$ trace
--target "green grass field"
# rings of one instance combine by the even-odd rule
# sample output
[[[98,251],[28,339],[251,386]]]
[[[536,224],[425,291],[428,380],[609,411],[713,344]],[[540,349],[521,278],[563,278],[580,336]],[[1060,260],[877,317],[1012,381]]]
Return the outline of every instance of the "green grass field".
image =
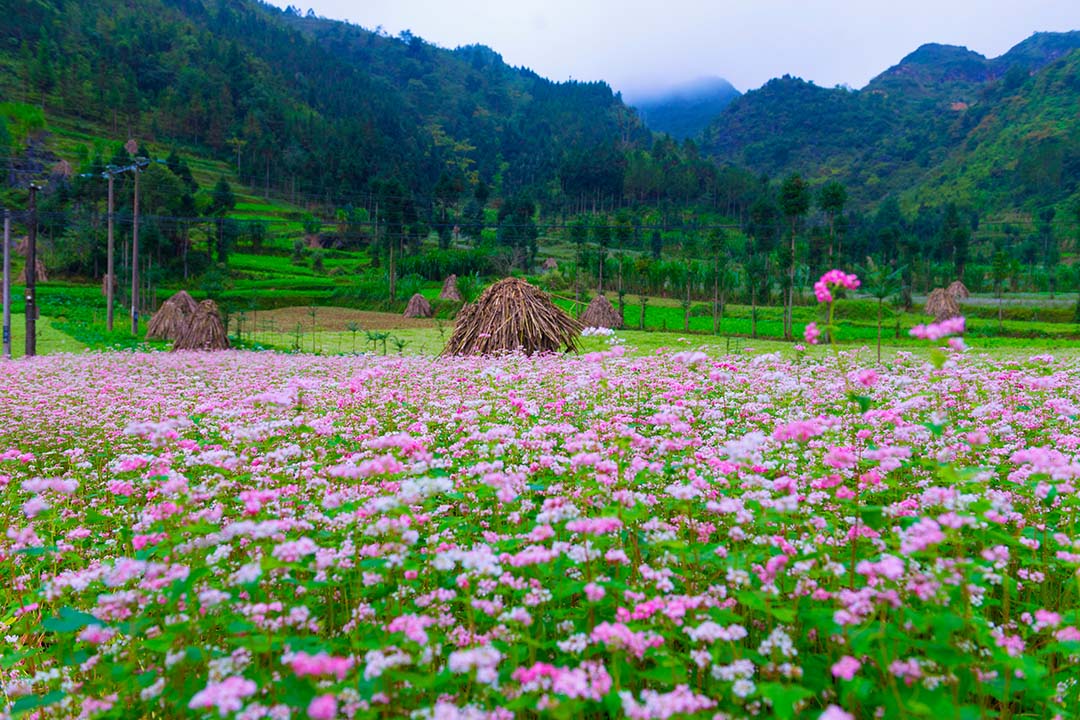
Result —
[[[36,352],[40,355],[63,353],[77,353],[87,350],[88,346],[55,327],[53,319],[40,316],[36,324],[37,334]],[[24,357],[26,331],[25,322],[25,314],[12,314],[12,358]]]

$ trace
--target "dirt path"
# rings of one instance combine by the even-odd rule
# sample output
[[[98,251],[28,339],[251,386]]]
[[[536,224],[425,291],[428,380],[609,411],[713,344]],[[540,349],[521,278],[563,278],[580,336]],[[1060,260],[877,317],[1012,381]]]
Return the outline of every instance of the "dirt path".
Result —
[[[269,311],[245,314],[245,323],[256,322],[256,332],[260,331],[275,330],[281,332],[290,332],[300,323],[303,332],[309,332],[313,329],[322,332],[345,332],[350,330],[349,323],[357,323],[361,331],[372,330],[417,329],[437,327],[435,321],[428,319],[405,318],[398,314],[366,311],[336,307],[315,307],[313,316],[311,307],[287,307]],[[237,321],[234,315],[233,322]]]

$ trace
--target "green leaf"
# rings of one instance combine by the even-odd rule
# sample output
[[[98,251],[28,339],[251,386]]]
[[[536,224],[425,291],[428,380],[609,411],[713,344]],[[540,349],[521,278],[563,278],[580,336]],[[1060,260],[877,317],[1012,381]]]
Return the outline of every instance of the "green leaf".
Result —
[[[933,423],[927,422],[922,425],[927,428],[931,433],[934,437],[939,438],[942,436],[943,432],[945,426]]]
[[[848,397],[852,401],[858,404],[861,412],[865,414],[867,412],[873,407],[873,402],[872,398],[866,396],[858,395],[854,393],[849,393]]]
[[[146,688],[153,684],[157,678],[157,673],[153,671],[149,671],[140,674],[135,678],[140,688]]]
[[[57,616],[44,619],[41,624],[46,631],[65,633],[81,629],[90,625],[106,625],[101,621],[90,614],[67,607],[61,608]]]
[[[21,549],[16,551],[16,554],[21,554],[30,557],[38,557],[51,552],[56,552],[58,548],[55,546],[38,546],[34,547],[30,547]]]
[[[794,717],[796,713],[795,705],[801,700],[813,695],[812,691],[799,685],[784,685],[777,683],[764,683],[758,687],[762,696],[771,699],[776,717],[785,720]]]
[[[859,509],[859,517],[862,523],[871,529],[878,530],[882,528],[885,524],[882,506],[864,506]]]
[[[0,669],[6,670],[12,668],[22,660],[32,655],[31,651],[17,651],[0,656]]]
[[[28,711],[56,703],[63,699],[66,695],[65,691],[56,690],[43,695],[34,695],[22,697],[13,704],[12,711],[14,717],[20,716]]]

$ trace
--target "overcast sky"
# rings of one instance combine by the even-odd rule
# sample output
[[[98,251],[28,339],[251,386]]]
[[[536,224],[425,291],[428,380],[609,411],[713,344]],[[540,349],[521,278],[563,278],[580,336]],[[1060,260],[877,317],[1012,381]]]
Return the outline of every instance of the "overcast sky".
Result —
[[[828,87],[843,83],[857,88],[926,41],[962,45],[993,58],[1036,31],[1080,29],[1080,0],[1038,0],[1007,2],[985,0],[697,0],[345,0],[271,0],[280,7],[292,4],[325,17],[348,20],[371,30],[380,26],[393,36],[405,29],[446,48],[479,42],[495,49],[511,65],[525,66],[553,80],[605,80],[629,99],[706,76],[722,76],[744,92],[786,72]]]

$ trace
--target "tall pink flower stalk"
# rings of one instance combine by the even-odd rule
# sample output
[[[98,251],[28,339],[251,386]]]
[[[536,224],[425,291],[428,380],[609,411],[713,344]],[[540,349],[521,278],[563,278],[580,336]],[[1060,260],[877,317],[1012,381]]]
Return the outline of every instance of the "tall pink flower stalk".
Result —
[[[834,301],[833,290],[840,288],[855,290],[861,285],[859,278],[853,274],[845,273],[838,269],[832,269],[823,274],[814,284],[813,288],[817,302],[828,304],[828,318],[826,327],[830,343],[835,344],[835,328],[833,324],[834,310]],[[821,330],[814,321],[807,325],[804,334],[804,338],[808,344],[814,345],[820,342]]]

